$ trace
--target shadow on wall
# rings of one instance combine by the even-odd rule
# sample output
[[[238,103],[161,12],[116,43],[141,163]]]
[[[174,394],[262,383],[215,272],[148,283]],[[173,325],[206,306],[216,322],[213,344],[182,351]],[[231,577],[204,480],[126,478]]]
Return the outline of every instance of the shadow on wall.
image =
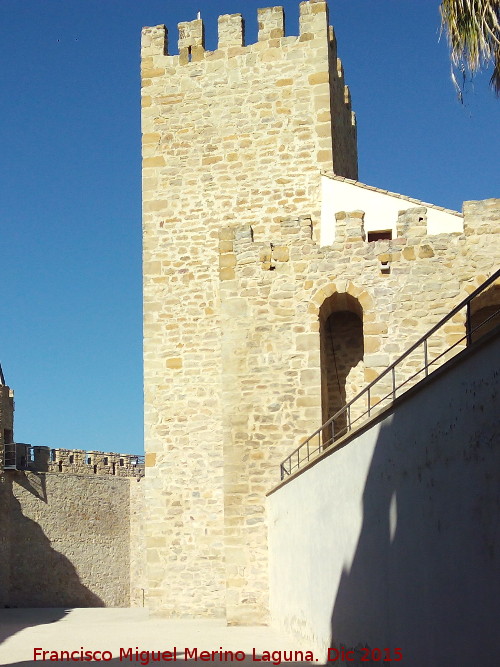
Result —
[[[26,517],[22,512],[20,504],[12,492],[12,475],[6,475],[4,479],[4,497],[8,505],[7,515],[9,522],[8,540],[9,544],[9,571],[8,593],[5,597],[7,601],[5,606],[29,608],[51,607],[50,620],[41,622],[53,622],[64,616],[66,612],[60,608],[83,607],[104,607],[103,601],[81,583],[77,571],[68,558],[54,549],[41,528],[36,522]],[[22,473],[16,473],[15,481],[42,501],[47,502],[45,486],[41,474],[39,489],[32,485]],[[0,631],[0,642],[9,636],[23,628],[16,627],[15,616],[13,624],[3,622]],[[35,613],[33,618],[39,617]]]
[[[33,482],[31,482],[23,472],[10,473],[8,479],[8,487],[9,496],[12,498],[11,503],[14,498],[12,492],[12,481],[23,488],[37,498],[41,500],[47,504],[46,476],[44,474],[32,473],[32,478]]]
[[[395,411],[392,422],[381,427],[363,493],[363,524],[350,572],[343,571],[332,612],[330,646],[378,648],[389,651],[394,661],[394,648],[401,648],[404,666],[441,665],[497,665],[500,586],[498,563],[500,552],[500,437],[500,429],[497,406],[499,370],[485,367],[484,374],[476,373],[477,381],[464,380],[454,387],[442,382],[428,387],[419,415],[402,408]],[[474,364],[474,356],[467,363]]]
[[[75,568],[67,557],[55,550],[39,525],[34,521],[26,517],[22,512],[20,503],[10,492],[11,540],[11,569],[10,604],[14,607],[104,607],[102,600],[82,584]]]

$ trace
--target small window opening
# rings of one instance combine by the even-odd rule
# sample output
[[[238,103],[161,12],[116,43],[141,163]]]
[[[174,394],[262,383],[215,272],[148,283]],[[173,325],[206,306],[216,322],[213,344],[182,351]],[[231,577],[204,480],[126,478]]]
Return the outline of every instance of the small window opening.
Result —
[[[87,464],[90,465],[92,464],[92,460],[91,457],[87,457]]]
[[[50,458],[51,462],[55,462],[56,458],[56,453],[55,449],[51,449],[50,456]]]
[[[119,463],[120,466],[124,466],[124,459],[122,458],[120,458]]]
[[[103,462],[106,467],[108,464],[108,457],[104,457],[104,458]]]
[[[61,460],[60,462],[59,460],[58,465],[59,472],[62,472],[63,470],[63,464]]]
[[[70,455],[69,458],[69,463],[72,464],[74,463],[74,455]]]
[[[94,464],[93,469],[94,474],[97,474],[97,470],[98,468],[96,464]]]
[[[382,274],[390,274],[390,265],[389,261],[381,261],[380,264],[380,270]]]
[[[112,464],[112,474],[115,475],[116,473],[116,464],[114,461]]]
[[[368,242],[372,242],[382,240],[392,240],[392,230],[380,230],[376,231],[368,232],[367,237]]]
[[[188,48],[188,62],[191,62],[192,60],[192,48],[190,45]]]

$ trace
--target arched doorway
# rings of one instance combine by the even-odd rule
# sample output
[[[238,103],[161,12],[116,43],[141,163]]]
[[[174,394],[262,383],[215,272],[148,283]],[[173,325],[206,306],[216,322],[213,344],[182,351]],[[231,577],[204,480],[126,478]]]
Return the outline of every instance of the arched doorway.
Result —
[[[320,326],[322,389],[322,417],[324,423],[337,412],[361,390],[364,384],[364,368],[363,311],[359,301],[347,293],[336,293],[326,299],[322,305],[319,312]],[[334,431],[337,438],[347,432],[347,419],[345,414],[334,420]],[[331,438],[331,430],[323,434],[324,443],[327,444]]]
[[[474,342],[490,331],[497,327],[500,323],[500,285],[494,284],[472,300],[470,308],[471,312],[469,325],[471,334],[471,341]]]

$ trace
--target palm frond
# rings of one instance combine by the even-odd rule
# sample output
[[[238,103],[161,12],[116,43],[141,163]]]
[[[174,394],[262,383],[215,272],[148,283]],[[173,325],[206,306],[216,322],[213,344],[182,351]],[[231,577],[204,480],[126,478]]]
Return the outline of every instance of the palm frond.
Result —
[[[463,70],[469,71],[471,75],[493,63],[493,73],[490,82],[497,95],[500,95],[500,0],[443,0],[440,5],[441,21],[441,30],[446,32],[451,54],[451,59],[454,66]]]

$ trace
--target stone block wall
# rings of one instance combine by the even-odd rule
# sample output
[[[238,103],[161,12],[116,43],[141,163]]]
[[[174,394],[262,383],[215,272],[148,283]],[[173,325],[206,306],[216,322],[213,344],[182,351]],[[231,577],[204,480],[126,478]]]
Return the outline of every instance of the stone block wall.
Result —
[[[145,568],[144,517],[144,488],[141,483],[144,473],[142,458],[134,455],[23,445],[16,445],[16,462],[29,470],[4,470],[4,443],[13,441],[14,415],[13,390],[0,384],[0,606],[23,607],[142,606]]]
[[[498,219],[499,200],[468,205],[466,232],[428,236],[425,207],[401,213],[395,240],[366,243],[363,211],[338,212],[334,244],[319,248],[321,169],[356,179],[356,136],[354,119],[325,3],[312,1],[300,4],[300,36],[286,37],[281,7],[259,10],[259,42],[245,47],[242,18],[238,14],[219,17],[219,49],[206,52],[202,20],[179,24],[179,56],[169,55],[165,26],[144,29],[142,39],[144,348],[146,479],[147,606],[155,613],[179,616],[226,616],[229,623],[266,622],[268,606],[265,493],[279,477],[278,462],[323,423],[322,397],[332,394],[334,377],[322,368],[321,325],[335,312],[355,313],[363,323],[362,357],[350,371],[345,367],[345,400],[349,399],[441,318],[491,271],[496,258],[494,220]],[[464,329],[459,317],[446,330],[446,340],[432,341],[432,354],[437,354]],[[385,388],[371,398],[373,405],[380,404]]]
[[[3,446],[7,441],[11,442],[13,437],[14,404],[14,395],[12,390],[8,386],[0,384],[0,464],[3,468]]]
[[[130,550],[129,479],[123,479],[26,472],[7,472],[3,499],[7,500],[7,518],[10,530],[10,566],[9,607],[64,607],[129,606],[130,596],[129,571]]]
[[[144,476],[144,456],[87,450],[56,448],[51,448],[47,446],[39,446],[22,443],[16,443],[10,451],[12,459],[16,461],[17,470],[29,470],[39,472],[48,472],[71,473],[81,475],[109,475],[121,477],[135,477],[139,478]]]
[[[7,506],[9,495],[6,489],[5,474],[3,469],[4,463],[4,446],[6,439],[11,441],[13,432],[14,405],[13,392],[8,386],[0,383],[0,608],[5,606],[8,601],[8,589],[10,578],[10,527]]]
[[[144,495],[144,479],[130,479],[130,604],[126,606],[137,607],[145,607],[147,587],[146,566],[146,550],[145,533],[146,509]]]
[[[0,470],[0,608],[5,607],[8,603],[8,595],[10,583],[10,569],[11,565],[10,552],[10,521],[8,509],[8,502],[9,496],[6,481],[6,476],[3,470],[3,464]]]
[[[142,39],[143,217],[144,305],[145,446],[148,469],[146,492],[149,583],[148,606],[156,612],[169,614],[222,616],[226,614],[225,523],[223,424],[221,369],[223,365],[222,335],[218,270],[227,277],[234,273],[233,256],[218,253],[220,226],[237,222],[252,225],[256,240],[278,232],[283,214],[299,215],[305,210],[311,214],[319,232],[321,167],[356,178],[357,167],[355,126],[337,59],[325,2],[303,2],[300,6],[300,36],[285,37],[283,11],[280,7],[259,10],[259,42],[244,47],[243,23],[240,15],[226,15],[219,18],[219,43],[217,51],[205,51],[202,20],[179,24],[179,55],[168,55],[167,32],[163,25],[144,29]],[[261,619],[265,605],[249,601]]]
[[[144,473],[142,458],[134,455],[23,445],[16,445],[16,461],[30,470],[4,470],[4,444],[13,440],[14,413],[13,392],[9,387],[0,384],[0,607],[52,607],[143,606],[145,548],[143,532],[144,512],[143,487],[141,483]]]
[[[332,246],[320,247],[312,240],[310,219],[306,217],[283,221],[281,234],[267,243],[255,242],[249,226],[221,229],[221,256],[220,285],[223,362],[222,369],[222,408],[224,428],[224,483],[227,595],[228,617],[243,622],[264,616],[267,605],[267,537],[264,493],[279,480],[279,462],[322,424],[322,380],[320,320],[321,307],[333,297],[335,311],[359,312],[363,327],[362,377],[345,387],[347,402],[362,389],[495,270],[498,256],[498,228],[500,221],[500,199],[465,206],[466,233],[426,236],[426,210],[417,208],[401,212],[398,225],[401,234],[397,239],[365,242],[361,212],[339,214],[338,219],[346,224],[337,226],[338,236]],[[465,333],[463,316],[430,341],[429,356],[432,360]],[[410,375],[421,360],[410,359],[405,370]],[[384,391],[371,397],[371,406],[378,405]],[[449,356],[443,355],[434,365],[442,364]]]
[[[142,479],[80,474],[1,470],[0,479],[0,605],[14,607],[116,607],[143,606],[145,548],[142,530],[144,518]]]
[[[144,462],[142,456],[93,450],[87,450],[39,447],[34,446],[34,460],[31,468],[41,471],[94,475],[111,475],[121,477],[144,477]]]

